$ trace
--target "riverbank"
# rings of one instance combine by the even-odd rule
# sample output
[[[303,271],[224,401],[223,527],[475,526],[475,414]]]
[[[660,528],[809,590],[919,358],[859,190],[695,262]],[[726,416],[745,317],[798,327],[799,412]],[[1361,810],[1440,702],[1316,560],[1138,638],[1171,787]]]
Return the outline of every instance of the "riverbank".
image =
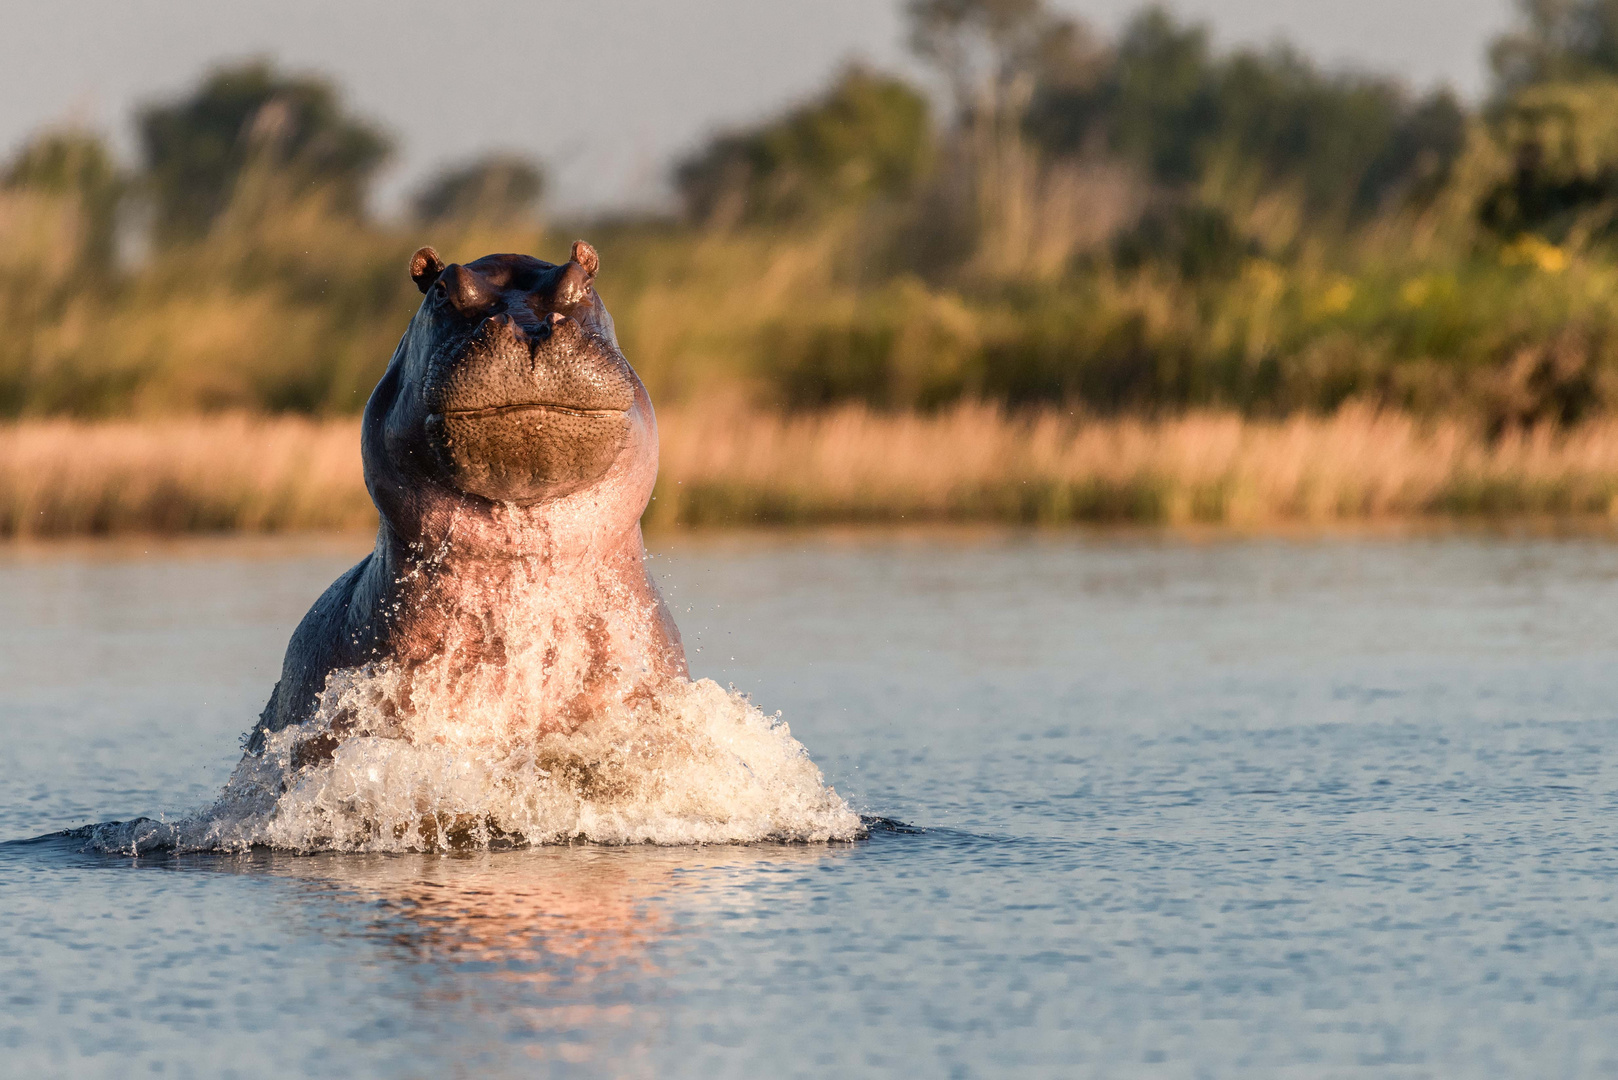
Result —
[[[668,409],[659,414],[663,463],[647,526],[658,529],[700,526],[961,522],[1056,524],[1218,525],[1257,530],[1406,520],[1538,517],[1610,517],[1618,513],[1618,418],[1592,421],[1564,431],[1543,427],[1490,440],[1471,424],[1357,409],[1279,421],[1256,421],[1212,412],[1167,419],[1081,419],[1057,410],[1014,416],[988,406],[966,406],[934,415],[884,414],[857,408],[791,416],[739,409]],[[25,421],[0,426],[0,537],[31,538],[138,533],[364,531],[375,522],[360,468],[357,419],[318,420],[233,414],[135,421]]]

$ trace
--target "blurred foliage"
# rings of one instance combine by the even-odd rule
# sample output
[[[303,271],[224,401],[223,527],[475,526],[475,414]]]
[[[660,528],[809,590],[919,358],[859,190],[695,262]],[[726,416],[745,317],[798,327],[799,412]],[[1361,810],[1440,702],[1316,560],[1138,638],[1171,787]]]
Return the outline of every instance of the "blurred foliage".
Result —
[[[430,224],[449,222],[488,222],[499,224],[537,217],[546,182],[543,169],[539,164],[518,155],[492,154],[465,165],[446,170],[427,183],[414,199],[413,208],[418,220]]]
[[[1555,82],[1578,82],[1594,77],[1618,75],[1618,0],[1517,0],[1522,19],[1520,28],[1494,42],[1489,57],[1496,76],[1498,93],[1507,97],[1526,87]]]
[[[80,272],[95,275],[105,271],[114,260],[118,209],[127,183],[104,143],[92,133],[72,130],[46,132],[25,145],[0,175],[0,189],[71,202],[76,210],[77,243],[68,245],[75,252]]]
[[[368,122],[346,114],[332,85],[254,64],[216,71],[188,96],[140,114],[144,164],[126,175],[93,134],[46,132],[0,169],[0,413],[101,415],[244,409],[342,415],[359,409],[420,298],[404,271],[410,251],[427,241],[456,261],[503,249],[562,259],[572,238],[587,234],[603,255],[598,287],[614,313],[623,345],[660,404],[731,399],[806,411],[857,403],[888,410],[934,410],[973,400],[1097,413],[1233,408],[1254,415],[1333,411],[1355,403],[1469,417],[1490,433],[1577,420],[1618,407],[1618,74],[1609,59],[1616,4],[1607,0],[1525,0],[1520,28],[1495,47],[1496,93],[1476,110],[1441,92],[1418,97],[1390,79],[1327,73],[1288,49],[1219,53],[1204,30],[1147,10],[1111,42],[1039,0],[915,0],[908,6],[914,50],[937,78],[930,89],[858,67],[840,72],[821,94],[747,130],[717,136],[675,170],[685,215],[548,225],[540,215],[545,173],[538,164],[502,154],[462,163],[427,183],[400,220],[373,220],[363,210],[387,143]]]
[[[1445,91],[1414,101],[1392,80],[1324,74],[1304,57],[1282,46],[1267,53],[1242,52],[1223,58],[1213,56],[1205,28],[1180,26],[1155,8],[1135,19],[1126,29],[1112,57],[1092,82],[1052,81],[1039,85],[1027,116],[1028,133],[1041,146],[1060,154],[1103,148],[1130,161],[1162,185],[1189,187],[1202,184],[1247,191],[1293,187],[1311,215],[1364,215],[1381,208],[1390,197],[1419,184],[1438,186],[1464,145],[1466,117],[1459,103]]]
[[[157,239],[166,242],[202,237],[237,194],[240,182],[256,168],[292,190],[315,186],[330,200],[332,213],[354,217],[363,210],[370,180],[390,155],[390,141],[372,124],[345,114],[334,87],[320,78],[287,76],[266,62],[258,61],[216,69],[190,96],[145,108],[136,119],[145,161],[144,176],[155,212],[154,229]]]
[[[1499,144],[1512,161],[1512,173],[1487,194],[1481,206],[1481,220],[1499,234],[1509,236],[1531,231],[1561,241],[1609,234],[1618,208],[1618,78],[1591,78],[1579,82],[1534,84],[1521,90],[1495,107],[1492,118]]]
[[[676,169],[676,182],[690,219],[707,226],[800,218],[838,206],[862,202],[878,196],[901,197],[909,192],[927,165],[932,138],[926,98],[903,82],[856,67],[845,70],[822,97],[754,130],[722,135]]]

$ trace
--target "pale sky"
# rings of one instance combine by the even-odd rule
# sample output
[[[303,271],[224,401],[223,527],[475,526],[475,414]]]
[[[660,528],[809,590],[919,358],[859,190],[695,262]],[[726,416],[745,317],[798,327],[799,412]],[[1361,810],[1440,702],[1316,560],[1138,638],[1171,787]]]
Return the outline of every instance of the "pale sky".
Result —
[[[491,148],[524,151],[545,161],[553,178],[553,205],[568,211],[639,207],[666,197],[667,165],[714,130],[758,119],[817,90],[837,67],[853,57],[916,76],[905,50],[901,0],[597,0],[593,3],[383,0],[79,0],[70,3],[0,0],[0,154],[8,154],[40,126],[72,120],[107,132],[131,164],[136,152],[129,119],[138,103],[183,92],[218,61],[265,55],[292,69],[334,75],[355,110],[379,121],[397,138],[399,154],[381,190],[384,210],[436,168]],[[1512,21],[1512,0],[1174,0],[1165,6],[1211,25],[1220,44],[1264,44],[1283,37],[1329,64],[1392,73],[1421,88],[1445,82],[1473,98],[1487,87],[1483,48]],[[1054,0],[1055,5],[1113,31],[1140,5],[1134,0]]]

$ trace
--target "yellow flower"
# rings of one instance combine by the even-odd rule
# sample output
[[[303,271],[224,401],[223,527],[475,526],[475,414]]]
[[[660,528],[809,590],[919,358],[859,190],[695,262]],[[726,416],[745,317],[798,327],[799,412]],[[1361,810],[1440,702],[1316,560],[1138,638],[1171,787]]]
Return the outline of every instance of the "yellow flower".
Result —
[[[1401,302],[1408,308],[1418,308],[1424,305],[1431,293],[1433,283],[1430,277],[1425,276],[1408,280],[1402,287],[1400,293]]]
[[[1568,253],[1562,248],[1548,242],[1536,235],[1525,233],[1501,252],[1502,264],[1516,266],[1532,266],[1545,273],[1555,274],[1564,271],[1569,263]]]
[[[1356,295],[1356,286],[1346,278],[1337,278],[1322,296],[1320,306],[1323,313],[1333,315],[1341,314],[1349,308]]]

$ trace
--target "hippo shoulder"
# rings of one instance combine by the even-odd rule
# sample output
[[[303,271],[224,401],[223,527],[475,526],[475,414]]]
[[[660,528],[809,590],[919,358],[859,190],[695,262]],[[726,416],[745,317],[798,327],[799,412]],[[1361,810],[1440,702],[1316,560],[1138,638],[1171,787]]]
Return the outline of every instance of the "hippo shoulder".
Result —
[[[355,611],[357,596],[366,592],[371,568],[375,559],[374,552],[339,577],[316,601],[294,631],[285,654],[281,676],[245,747],[249,753],[259,753],[268,734],[302,722],[314,714],[320,693],[331,671],[354,664],[368,643],[357,640],[351,616]]]

